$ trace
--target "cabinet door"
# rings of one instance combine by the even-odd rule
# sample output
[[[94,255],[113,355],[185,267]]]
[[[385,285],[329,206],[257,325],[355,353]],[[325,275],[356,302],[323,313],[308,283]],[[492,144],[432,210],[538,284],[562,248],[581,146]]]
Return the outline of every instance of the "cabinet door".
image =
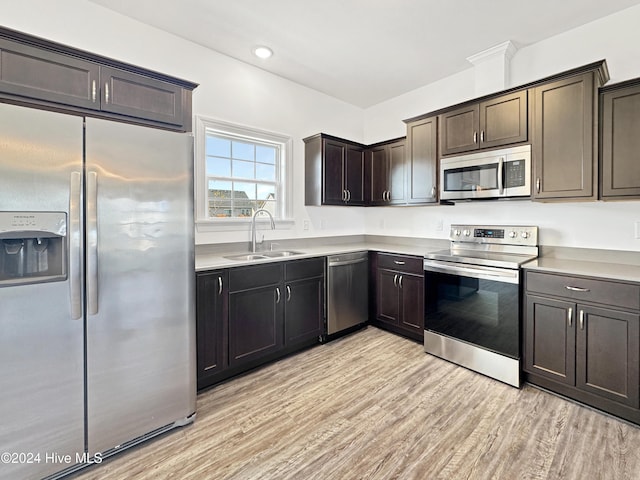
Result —
[[[376,318],[381,321],[393,324],[398,326],[400,313],[399,306],[398,273],[394,271],[383,269],[378,269],[376,277]]]
[[[349,205],[364,205],[364,149],[347,144],[344,170],[345,186],[347,193],[347,199],[346,203]]]
[[[636,408],[639,406],[639,327],[640,315],[581,305],[578,305],[578,323],[576,353],[576,386],[581,389]]]
[[[225,272],[220,271],[197,274],[196,283],[196,328],[197,350],[197,381],[199,389],[209,385],[207,379],[225,369],[227,361],[227,337],[225,317],[226,309],[227,280]]]
[[[388,159],[386,146],[381,146],[372,149],[367,152],[368,159],[367,160],[367,175],[368,201],[369,205],[383,205],[387,203],[386,196],[388,189]]]
[[[406,155],[405,140],[388,145],[387,153],[388,159],[388,193],[389,202],[393,204],[401,204],[406,203],[406,190],[405,169]]]
[[[229,293],[229,366],[235,366],[256,359],[275,352],[283,346],[283,293],[280,286],[269,286],[236,292]]]
[[[345,194],[344,174],[343,172],[346,154],[346,145],[340,142],[324,139],[323,142],[323,204],[330,205],[340,205],[344,204]]]
[[[422,338],[424,334],[424,279],[422,276],[406,274],[404,273],[400,275],[398,282],[401,298],[400,325],[407,330],[415,334],[418,338]]]
[[[101,67],[100,73],[101,79],[101,110],[137,118],[146,119],[167,124],[180,126],[184,123],[183,118],[183,106],[182,88],[176,85],[111,67]]]
[[[640,84],[619,90],[603,93],[602,98],[602,155],[601,194],[603,199],[612,198],[640,198]]]
[[[478,149],[479,147],[479,105],[475,104],[445,113],[440,116],[441,134],[441,141],[440,147],[442,156]]]
[[[575,307],[574,303],[530,295],[526,295],[525,326],[525,334],[524,367],[525,371],[549,378],[573,386],[575,382]]]
[[[0,89],[5,93],[61,104],[98,110],[100,106],[99,91],[99,83],[100,67],[95,63],[21,44],[0,38]]]
[[[432,117],[407,124],[407,195],[407,200],[409,204],[424,203],[432,203],[437,201],[437,117]]]
[[[586,74],[561,80],[535,88],[533,113],[534,123],[532,145],[534,176],[533,199],[571,198],[595,198],[594,177],[594,90],[593,73]]]
[[[287,346],[319,338],[322,334],[324,295],[324,279],[320,277],[287,283],[285,287],[285,345]]]
[[[479,111],[480,139],[480,148],[484,148],[495,147],[520,142],[525,142],[527,139],[527,90],[511,94],[502,96],[480,103]]]

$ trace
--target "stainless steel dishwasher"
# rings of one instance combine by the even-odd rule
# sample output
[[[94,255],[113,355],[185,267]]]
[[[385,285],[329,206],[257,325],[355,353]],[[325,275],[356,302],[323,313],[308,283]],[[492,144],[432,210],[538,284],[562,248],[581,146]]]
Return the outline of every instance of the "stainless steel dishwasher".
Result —
[[[327,335],[331,335],[365,323],[368,319],[368,252],[351,253],[329,256],[327,260],[327,282],[328,286],[327,291],[328,295],[327,302]]]

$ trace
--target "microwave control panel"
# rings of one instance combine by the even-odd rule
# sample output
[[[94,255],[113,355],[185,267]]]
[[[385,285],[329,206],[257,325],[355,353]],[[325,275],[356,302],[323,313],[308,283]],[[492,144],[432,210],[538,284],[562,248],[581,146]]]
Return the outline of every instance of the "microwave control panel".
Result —
[[[525,160],[514,160],[505,162],[505,188],[524,186],[525,184],[525,168],[526,164]]]

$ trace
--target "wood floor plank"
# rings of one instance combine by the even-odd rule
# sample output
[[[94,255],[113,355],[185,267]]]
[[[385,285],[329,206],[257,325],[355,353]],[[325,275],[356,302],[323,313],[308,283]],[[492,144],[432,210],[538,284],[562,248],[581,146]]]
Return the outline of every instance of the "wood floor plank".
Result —
[[[424,353],[420,344],[371,327],[347,337],[313,348],[216,387],[198,396],[198,415],[194,425],[175,431],[110,459],[75,476],[80,480],[163,479],[303,480],[352,479],[578,479],[619,480],[640,478],[640,428],[575,404],[527,385],[519,390]]]

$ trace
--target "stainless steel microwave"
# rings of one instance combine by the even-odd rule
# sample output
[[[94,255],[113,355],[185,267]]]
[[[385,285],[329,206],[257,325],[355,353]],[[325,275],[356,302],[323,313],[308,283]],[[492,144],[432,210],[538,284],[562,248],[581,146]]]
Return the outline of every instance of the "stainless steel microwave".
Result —
[[[440,199],[445,200],[459,200],[518,197],[531,195],[531,145],[522,145],[503,149],[444,158],[440,162]]]

